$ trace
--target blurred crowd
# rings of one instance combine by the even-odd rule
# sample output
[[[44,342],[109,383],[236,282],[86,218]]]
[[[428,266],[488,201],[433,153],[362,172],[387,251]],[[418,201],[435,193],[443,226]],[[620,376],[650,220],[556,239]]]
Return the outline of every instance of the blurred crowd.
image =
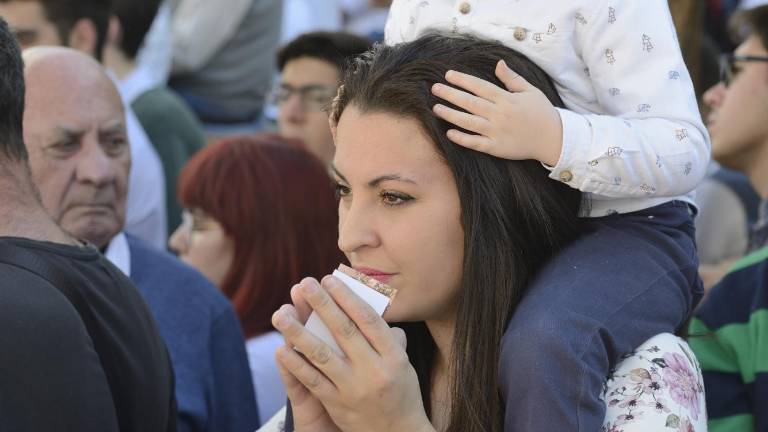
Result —
[[[354,264],[357,249],[344,246],[339,220],[352,188],[334,161],[345,94],[356,82],[347,74],[355,57],[385,63],[369,51],[379,44],[417,39],[403,33],[424,16],[393,17],[397,7],[426,10],[437,0],[0,0],[0,15],[8,24],[0,33],[0,90],[2,159],[0,169],[0,236],[0,272],[9,300],[0,300],[0,345],[5,353],[26,345],[28,354],[0,360],[0,430],[249,431],[290,426],[300,394],[286,389],[292,377],[274,355],[286,342],[286,332],[276,329],[273,314],[286,304],[305,306],[297,285],[308,277],[321,280],[341,263]],[[693,198],[673,200],[695,224],[695,244],[681,261],[698,263],[696,272],[669,276],[669,286],[703,284],[703,293],[684,292],[690,307],[674,328],[659,327],[640,341],[661,332],[687,336],[675,358],[689,361],[693,372],[683,378],[706,389],[706,408],[699,423],[713,431],[768,431],[768,96],[768,0],[669,0],[667,5],[698,105],[679,103],[702,118],[701,148],[711,142],[711,161],[703,170]],[[404,125],[386,118],[366,124],[365,114],[382,111],[404,119],[418,116],[408,102],[424,88],[403,86],[403,99],[357,113],[369,129],[357,132],[361,142],[428,134],[386,135]],[[500,378],[532,389],[537,381],[557,384],[572,364],[529,357],[495,341],[495,355],[515,364],[563,369],[552,373],[520,367],[519,376]],[[655,349],[632,340],[631,353],[623,352],[617,334],[604,331],[599,347],[611,359],[610,375],[618,381],[619,359]],[[677,217],[674,212],[642,213],[649,207],[599,207],[599,198],[592,210],[609,219],[620,212],[663,225]],[[674,385],[654,375],[674,363],[666,356],[648,369],[627,368],[638,389]],[[637,257],[674,250],[649,232],[653,247],[622,258],[614,273],[646,271]],[[606,423],[602,431],[618,432],[639,399],[604,390],[602,407],[629,409],[620,422]],[[609,189],[583,190],[556,158],[551,163],[532,156],[554,173],[550,176],[586,194],[625,198]],[[554,69],[541,66],[553,79],[530,84],[560,91],[564,110],[580,97]],[[648,317],[635,309],[620,310],[630,323],[652,322],[673,296],[645,301]],[[677,116],[677,93],[669,93],[667,118],[689,126],[676,130],[676,141],[696,140],[695,122]],[[465,185],[458,180],[475,171],[456,169],[450,151],[441,155],[454,170],[463,204],[468,191],[500,184],[481,178]],[[695,430],[660,402],[644,409],[665,415],[667,429],[625,430]],[[581,338],[578,322],[569,328],[561,323],[543,326],[558,333],[542,343]],[[561,267],[594,274],[614,267],[594,257],[593,266],[552,259]],[[510,327],[526,351],[539,336],[514,318]],[[519,41],[556,33],[552,23],[539,34],[520,26],[507,29]],[[554,236],[553,229],[517,220],[531,235]],[[477,0],[450,2],[463,16],[480,7]],[[535,307],[515,297],[516,317],[531,317]],[[550,202],[514,197],[522,204],[544,213]],[[698,170],[668,154],[656,157],[682,166],[686,176]],[[469,269],[471,242],[491,242],[481,236],[462,241]],[[589,303],[610,302],[597,291],[582,291]],[[571,256],[596,255],[597,240]],[[378,94],[373,85],[357,89],[359,99]],[[683,70],[668,70],[668,81],[688,79]],[[557,287],[545,270],[537,286]],[[609,79],[587,69],[582,81]],[[616,220],[608,222],[614,232],[633,229]],[[700,391],[679,404],[698,407]],[[611,49],[599,52],[602,63],[614,61]],[[368,79],[384,86],[387,78],[370,72]],[[622,148],[611,146],[605,158],[621,156]],[[599,241],[619,244],[625,241],[617,234]],[[483,321],[490,308],[467,314]],[[610,10],[621,13],[624,1],[614,0]],[[654,46],[644,38],[638,46],[650,53]],[[657,191],[644,183],[643,200]],[[536,65],[548,61],[524,51]],[[666,173],[662,183],[683,181]],[[405,200],[382,192],[380,200]],[[566,136],[569,118],[560,110]],[[436,113],[449,124],[461,121]],[[3,417],[15,414],[7,430]],[[625,117],[609,109],[599,114]],[[585,102],[584,113],[597,109]],[[466,349],[475,342],[465,335]]]

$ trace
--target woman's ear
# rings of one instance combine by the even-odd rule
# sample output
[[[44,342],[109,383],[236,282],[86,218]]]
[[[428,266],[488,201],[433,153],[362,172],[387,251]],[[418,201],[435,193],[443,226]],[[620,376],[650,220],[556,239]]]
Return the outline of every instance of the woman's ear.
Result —
[[[98,34],[96,27],[92,20],[85,18],[80,18],[72,28],[68,36],[67,45],[69,47],[85,53],[96,58],[100,58],[102,53],[96,53]]]

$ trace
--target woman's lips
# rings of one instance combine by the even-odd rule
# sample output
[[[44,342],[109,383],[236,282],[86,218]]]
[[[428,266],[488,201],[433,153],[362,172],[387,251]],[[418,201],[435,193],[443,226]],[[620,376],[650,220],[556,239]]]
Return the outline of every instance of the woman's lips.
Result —
[[[384,284],[388,284],[391,279],[397,274],[393,273],[389,273],[374,269],[363,267],[354,267],[355,270],[368,276]]]

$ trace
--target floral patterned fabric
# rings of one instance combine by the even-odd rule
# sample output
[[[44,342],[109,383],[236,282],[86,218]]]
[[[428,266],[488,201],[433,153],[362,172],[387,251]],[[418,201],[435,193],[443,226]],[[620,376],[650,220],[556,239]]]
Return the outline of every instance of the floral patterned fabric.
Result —
[[[625,357],[611,374],[604,387],[602,398],[606,404],[607,410],[603,426],[599,432],[707,432],[707,417],[702,373],[699,364],[687,343],[683,340],[669,333],[664,333],[653,337]],[[284,432],[285,408],[257,432]]]
[[[602,396],[607,408],[606,417],[601,432],[707,432],[707,420],[702,373],[699,364],[687,343],[674,335],[664,333],[650,339],[623,359],[609,377]]]

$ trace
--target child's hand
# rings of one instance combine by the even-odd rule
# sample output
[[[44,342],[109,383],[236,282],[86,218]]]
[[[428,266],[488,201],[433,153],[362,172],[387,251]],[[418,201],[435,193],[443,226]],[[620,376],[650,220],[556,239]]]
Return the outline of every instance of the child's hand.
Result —
[[[503,60],[498,62],[495,72],[508,91],[480,78],[454,71],[446,72],[446,80],[457,88],[437,83],[432,88],[433,94],[467,111],[462,112],[437,103],[433,111],[441,118],[477,135],[469,134],[452,129],[446,134],[451,141],[468,148],[502,158],[516,160],[534,159],[551,166],[558,162],[562,148],[563,127],[558,112],[543,93],[509,68]]]

